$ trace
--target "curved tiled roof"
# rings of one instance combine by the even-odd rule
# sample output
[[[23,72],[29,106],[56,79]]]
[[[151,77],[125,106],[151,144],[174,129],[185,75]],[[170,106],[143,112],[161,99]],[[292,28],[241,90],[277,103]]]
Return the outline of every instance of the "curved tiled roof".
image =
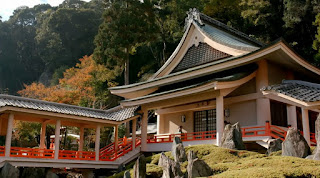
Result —
[[[132,117],[136,115],[136,113],[138,106],[126,108],[121,108],[121,105],[114,108],[107,110],[94,109],[85,107],[81,107],[77,106],[46,101],[15,96],[0,94],[0,107],[10,106],[15,107],[43,111],[64,114],[87,117],[101,119],[113,121],[123,121]]]
[[[237,37],[232,35],[212,26],[207,24],[202,24],[204,25],[197,25],[199,26],[201,31],[205,33],[208,37],[212,39],[212,40],[229,47],[241,50],[252,51],[259,49],[259,47],[255,45],[249,43]]]
[[[229,26],[221,22],[206,15],[202,13],[198,13],[200,14],[201,21],[202,20],[211,24],[215,26],[219,27],[225,31],[227,31],[244,39],[245,39],[253,44],[255,45],[253,46],[261,46],[259,47],[265,46],[265,44],[253,38],[248,35]]]
[[[260,90],[265,91],[272,91],[280,93],[299,100],[306,102],[313,102],[320,101],[320,84],[313,83],[297,80],[284,80],[281,84],[273,85],[266,87],[265,87]]]

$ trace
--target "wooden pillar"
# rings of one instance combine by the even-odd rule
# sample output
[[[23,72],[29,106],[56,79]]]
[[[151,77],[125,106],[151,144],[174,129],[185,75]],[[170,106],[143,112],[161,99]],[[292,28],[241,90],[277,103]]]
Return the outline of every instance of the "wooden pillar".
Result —
[[[309,118],[308,110],[303,108],[301,108],[302,112],[302,121],[303,131],[303,135],[309,145],[310,145],[310,133]]]
[[[44,123],[43,121],[41,126],[40,141],[40,149],[44,149],[45,147],[45,143],[46,129],[47,124],[44,120]]]
[[[287,113],[288,125],[292,125],[290,126],[293,127],[297,128],[297,117],[296,110],[296,106],[291,105],[287,105]]]
[[[14,118],[14,114],[10,113],[8,118],[7,131],[5,145],[5,157],[10,157],[11,144],[12,136],[13,126]]]
[[[143,115],[141,121],[141,151],[147,151],[147,134],[148,118],[148,110],[143,110]]]
[[[118,148],[118,139],[119,141],[118,134],[118,125],[115,125],[114,130],[114,136],[115,150],[119,149]]]
[[[95,142],[95,160],[98,161],[99,161],[99,157],[100,145],[100,132],[101,126],[99,125],[96,126]]]
[[[257,121],[257,125],[261,126],[265,125],[266,120],[267,121],[271,121],[271,117],[270,100],[267,98],[258,98],[256,101],[256,107]],[[256,76],[256,91],[257,93],[261,93],[260,89],[264,87],[268,86],[269,82],[268,75],[268,64],[266,60],[261,60],[259,61],[258,62],[258,68],[259,66]]]
[[[221,144],[221,140],[224,128],[224,106],[223,95],[222,97],[221,95],[216,98],[216,143],[219,147]]]
[[[80,134],[79,147],[78,151],[83,151],[84,137],[84,128],[82,125],[80,128]]]
[[[135,149],[136,141],[136,119],[133,119],[132,122],[132,149]]]
[[[157,117],[157,135],[161,134],[160,133],[160,123],[161,125],[160,117],[161,119],[160,114],[158,114]]]
[[[61,120],[56,120],[55,131],[55,140],[54,145],[55,143],[55,149],[54,154],[55,152],[54,159],[58,159],[59,157],[59,152],[60,138],[60,134]]]
[[[126,133],[125,131],[125,135],[128,139],[130,136],[130,121],[129,121],[125,123]]]

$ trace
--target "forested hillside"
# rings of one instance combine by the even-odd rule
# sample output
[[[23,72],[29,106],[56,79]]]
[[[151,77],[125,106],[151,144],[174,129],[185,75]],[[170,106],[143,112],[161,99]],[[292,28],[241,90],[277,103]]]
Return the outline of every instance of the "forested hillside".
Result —
[[[133,83],[141,80],[145,80],[163,64],[174,50],[183,34],[185,14],[191,8],[197,8],[202,12],[267,44],[282,36],[297,52],[314,65],[320,66],[320,14],[320,3],[316,0],[307,1],[293,0],[171,0],[146,0],[142,2],[138,0],[93,0],[87,3],[79,0],[66,0],[56,8],[49,5],[38,5],[32,8],[19,7],[8,21],[0,22],[0,88],[3,93],[8,88],[11,95],[24,88],[19,94],[24,96],[53,101],[98,108],[106,108],[116,105],[119,99],[108,92],[107,88],[112,86]]]
[[[78,59],[86,55],[92,54],[94,47],[93,39],[97,32],[99,26],[102,21],[103,3],[101,0],[93,0],[88,3],[76,0],[66,0],[57,7],[52,7],[47,4],[38,5],[32,8],[24,7],[18,7],[8,21],[0,22],[0,87],[2,91],[8,90],[10,94],[14,94],[23,88],[23,84],[29,84],[34,81],[40,81],[46,85],[57,84],[57,78],[61,76],[63,71],[68,68],[74,66]]]

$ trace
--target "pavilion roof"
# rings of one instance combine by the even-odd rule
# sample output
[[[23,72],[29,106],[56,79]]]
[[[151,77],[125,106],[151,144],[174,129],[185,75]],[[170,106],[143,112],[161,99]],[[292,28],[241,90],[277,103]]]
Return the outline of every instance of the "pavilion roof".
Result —
[[[260,89],[263,91],[271,91],[282,94],[301,101],[308,102],[315,102],[320,101],[320,84],[312,83],[304,81],[296,80],[285,80],[280,84],[273,85]]]
[[[120,106],[115,107],[108,110],[95,109],[84,107],[59,103],[45,101],[41,100],[15,96],[9,95],[0,94],[0,108],[8,106],[35,110],[44,111],[63,114],[79,116],[107,120],[120,122],[135,116],[137,115],[138,106],[123,108]]]

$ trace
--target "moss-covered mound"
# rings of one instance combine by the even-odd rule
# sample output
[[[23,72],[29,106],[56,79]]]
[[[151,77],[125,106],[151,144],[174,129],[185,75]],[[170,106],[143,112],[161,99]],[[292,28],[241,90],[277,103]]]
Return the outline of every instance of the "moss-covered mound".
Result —
[[[255,153],[257,152],[243,151],[231,150],[218,147],[214,145],[196,145],[192,146],[186,147],[186,151],[192,150],[196,152],[198,157],[206,162],[214,171],[213,177],[320,177],[320,161],[306,160],[306,159],[291,157],[281,157],[281,151],[277,152],[271,156],[267,157],[265,154]],[[147,174],[151,177],[161,177],[162,173],[162,169],[157,165],[159,160],[160,154],[156,154],[151,157],[150,161],[147,165]],[[186,172],[187,162],[181,163],[182,171]],[[171,157],[171,152],[166,152],[167,156]]]

